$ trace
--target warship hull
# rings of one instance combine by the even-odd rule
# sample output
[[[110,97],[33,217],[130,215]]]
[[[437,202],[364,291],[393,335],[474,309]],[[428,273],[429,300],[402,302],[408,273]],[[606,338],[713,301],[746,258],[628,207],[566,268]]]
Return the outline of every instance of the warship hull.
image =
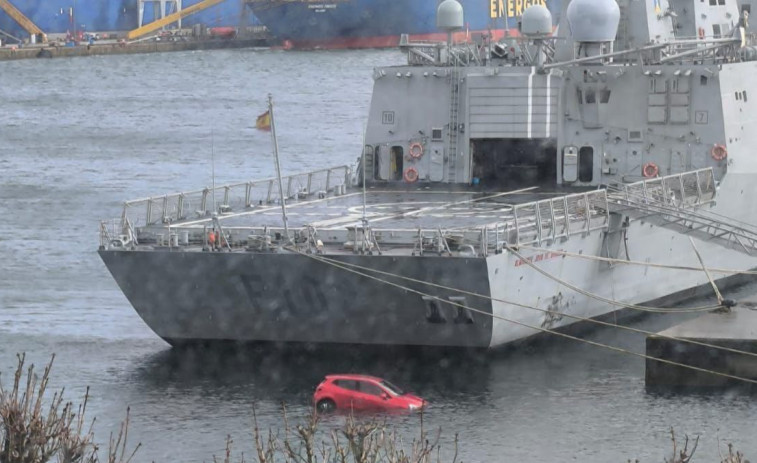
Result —
[[[624,242],[611,239],[608,230],[595,230],[533,250],[523,247],[517,254],[505,251],[487,256],[407,255],[364,255],[340,252],[318,255],[290,252],[206,251],[167,247],[162,250],[99,250],[101,258],[138,314],[155,333],[171,344],[222,341],[294,343],[338,343],[384,345],[494,348],[574,323],[580,318],[598,318],[621,309],[625,306],[606,303],[595,296],[628,304],[672,304],[703,293],[714,295],[694,251],[688,235],[638,219],[626,229]],[[757,258],[706,239],[695,239],[696,246],[708,268],[746,270],[757,267]],[[732,214],[755,176],[733,174],[719,187],[719,201],[709,208],[711,213]],[[608,242],[615,242],[620,259],[693,268],[685,271],[569,257],[565,254],[607,255]],[[440,303],[438,310],[429,311],[429,297],[455,301],[466,309]],[[563,282],[581,288],[591,296],[572,291]],[[713,277],[721,280],[733,274],[714,272]],[[342,198],[348,211],[351,205],[349,192]],[[525,259],[551,275],[539,274]],[[749,211],[750,217],[757,217],[754,203]]]

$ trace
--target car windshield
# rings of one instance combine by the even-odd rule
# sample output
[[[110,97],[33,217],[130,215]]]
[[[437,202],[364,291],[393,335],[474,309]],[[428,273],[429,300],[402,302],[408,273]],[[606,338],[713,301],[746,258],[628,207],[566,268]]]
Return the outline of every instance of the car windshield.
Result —
[[[396,396],[404,395],[404,391],[390,382],[383,380],[380,384],[391,393]]]

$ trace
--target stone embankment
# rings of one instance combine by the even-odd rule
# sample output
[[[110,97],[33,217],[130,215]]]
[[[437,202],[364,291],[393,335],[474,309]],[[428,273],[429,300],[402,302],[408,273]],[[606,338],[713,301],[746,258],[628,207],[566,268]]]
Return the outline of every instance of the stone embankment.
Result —
[[[102,55],[111,55],[145,53],[200,50],[263,47],[271,46],[271,40],[266,37],[253,37],[251,38],[237,38],[228,40],[222,39],[196,39],[181,41],[149,41],[134,43],[130,43],[111,41],[107,43],[97,42],[93,44],[82,44],[75,46],[27,46],[22,48],[0,47],[0,60],[9,60],[35,58],[51,58]]]

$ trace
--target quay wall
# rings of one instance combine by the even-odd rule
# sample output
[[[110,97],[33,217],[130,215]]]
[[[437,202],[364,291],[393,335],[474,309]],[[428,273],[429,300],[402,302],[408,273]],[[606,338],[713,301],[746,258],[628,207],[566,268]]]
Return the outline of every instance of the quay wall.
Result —
[[[267,38],[244,38],[246,39],[222,40],[167,41],[163,42],[156,41],[125,44],[113,43],[103,44],[81,45],[72,47],[58,46],[11,48],[0,48],[0,61],[35,58],[51,58],[85,56],[130,54],[164,52],[221,49],[229,49],[259,47],[266,47],[272,45]],[[50,51],[46,56],[39,56],[41,50]]]

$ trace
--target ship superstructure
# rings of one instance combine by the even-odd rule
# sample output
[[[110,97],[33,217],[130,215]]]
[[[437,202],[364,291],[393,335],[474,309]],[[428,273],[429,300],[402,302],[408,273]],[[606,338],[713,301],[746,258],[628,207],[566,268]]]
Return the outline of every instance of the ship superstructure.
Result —
[[[734,2],[712,5],[696,2],[695,37],[678,35],[690,32],[679,14],[695,1],[641,3],[628,0],[574,0],[564,5],[558,34],[553,35],[551,13],[541,5],[530,6],[523,14],[519,39],[453,44],[453,33],[464,26],[459,2],[447,0],[439,6],[438,24],[450,39],[445,43],[405,43],[408,65],[377,68],[363,152],[356,168],[345,167],[217,187],[215,207],[212,188],[127,202],[114,230],[102,224],[100,256],[135,309],[157,334],[172,344],[213,340],[494,347],[624,308],[653,310],[692,294],[709,280],[700,265],[740,270],[757,268],[756,204],[751,199],[757,172],[752,126],[757,90],[750,77],[757,69],[744,16]],[[686,268],[672,275],[667,267],[629,264],[659,263]]]

